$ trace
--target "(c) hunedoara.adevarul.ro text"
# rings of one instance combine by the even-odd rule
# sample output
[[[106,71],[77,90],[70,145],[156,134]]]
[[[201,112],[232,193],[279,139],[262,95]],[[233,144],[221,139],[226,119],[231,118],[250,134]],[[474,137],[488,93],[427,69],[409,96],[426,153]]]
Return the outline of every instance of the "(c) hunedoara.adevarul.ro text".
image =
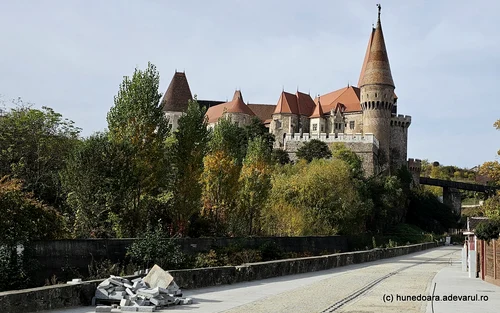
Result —
[[[488,301],[488,296],[475,294],[476,295],[457,295],[453,294],[445,295],[422,295],[424,294],[416,295],[410,295],[388,294],[383,294],[383,302],[419,302],[424,301],[447,302],[475,302]]]

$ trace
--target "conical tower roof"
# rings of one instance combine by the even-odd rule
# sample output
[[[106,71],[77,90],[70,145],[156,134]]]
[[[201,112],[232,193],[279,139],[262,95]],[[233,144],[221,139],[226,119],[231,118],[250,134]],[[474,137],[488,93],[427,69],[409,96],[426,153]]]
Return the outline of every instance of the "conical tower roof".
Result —
[[[324,116],[324,113],[321,106],[320,100],[318,98],[318,102],[315,108],[313,114],[309,117],[312,118],[320,118]]]
[[[189,100],[191,100],[192,96],[188,82],[185,73],[176,71],[165,94],[163,98],[161,103],[164,111],[183,112],[187,110]]]
[[[242,95],[241,90],[236,90],[233,96],[233,99],[231,100],[235,100],[239,98],[243,101],[243,99]]]
[[[372,32],[372,37],[369,43],[369,49],[367,49],[368,57],[365,56],[366,66],[363,66],[364,70],[361,74],[359,87],[376,84],[387,85],[395,87],[392,77],[386,48],[380,18],[380,4],[379,6],[378,19],[376,27]]]

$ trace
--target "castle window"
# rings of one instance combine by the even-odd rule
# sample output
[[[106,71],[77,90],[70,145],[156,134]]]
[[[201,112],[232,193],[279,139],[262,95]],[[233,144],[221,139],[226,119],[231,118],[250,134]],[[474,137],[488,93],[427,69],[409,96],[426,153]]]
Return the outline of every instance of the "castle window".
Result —
[[[321,125],[321,132],[324,132],[324,125]]]
[[[317,127],[318,125],[317,124],[313,124],[313,131],[317,131]]]
[[[354,129],[355,125],[355,121],[350,121],[349,124],[350,129]]]
[[[377,93],[375,93],[375,97],[377,97]]]
[[[277,126],[274,126],[278,129],[281,129],[282,128],[282,124],[280,120],[275,120],[275,125]]]

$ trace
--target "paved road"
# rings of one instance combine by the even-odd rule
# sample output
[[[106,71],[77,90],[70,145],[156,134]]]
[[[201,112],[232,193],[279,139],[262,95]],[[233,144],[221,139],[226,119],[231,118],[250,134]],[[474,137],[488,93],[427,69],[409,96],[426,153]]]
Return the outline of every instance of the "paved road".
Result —
[[[433,304],[434,313],[487,312],[496,312],[500,306],[500,288],[481,281],[467,278],[465,273],[460,272],[460,247],[443,247],[401,257],[343,267],[326,271],[270,279],[239,284],[186,291],[185,295],[194,298],[194,305],[172,307],[161,312],[176,312],[187,311],[195,313],[223,312],[232,313],[252,312],[253,313],[328,312],[374,313],[379,312],[432,312],[431,302],[401,298],[406,296],[431,295],[436,282],[435,295],[455,294],[462,295],[488,295],[488,300],[480,303],[464,302],[442,302]],[[88,307],[53,311],[55,313],[93,313],[93,308]]]

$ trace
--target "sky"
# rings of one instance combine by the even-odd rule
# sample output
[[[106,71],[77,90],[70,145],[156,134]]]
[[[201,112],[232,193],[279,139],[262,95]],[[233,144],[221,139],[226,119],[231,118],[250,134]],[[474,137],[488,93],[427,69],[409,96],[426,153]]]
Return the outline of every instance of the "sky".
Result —
[[[192,91],[200,100],[230,100],[236,88],[241,89],[245,102],[276,104],[282,89],[293,93],[298,89],[312,95],[323,94],[357,83],[372,26],[377,20],[377,1],[357,0],[341,1],[251,0],[105,0],[18,1],[0,0],[0,94],[4,102],[20,97],[36,107],[49,106],[83,129],[82,136],[107,128],[106,117],[123,77],[131,75],[136,67],[144,69],[149,61],[156,65],[160,75],[160,91],[164,94],[175,71],[185,71]],[[500,147],[500,133],[492,125],[500,116],[496,93],[500,92],[500,1],[473,0],[382,1],[382,24],[398,100],[398,113],[412,116],[408,142],[408,158],[416,158],[469,168],[497,158],[497,151]]]

